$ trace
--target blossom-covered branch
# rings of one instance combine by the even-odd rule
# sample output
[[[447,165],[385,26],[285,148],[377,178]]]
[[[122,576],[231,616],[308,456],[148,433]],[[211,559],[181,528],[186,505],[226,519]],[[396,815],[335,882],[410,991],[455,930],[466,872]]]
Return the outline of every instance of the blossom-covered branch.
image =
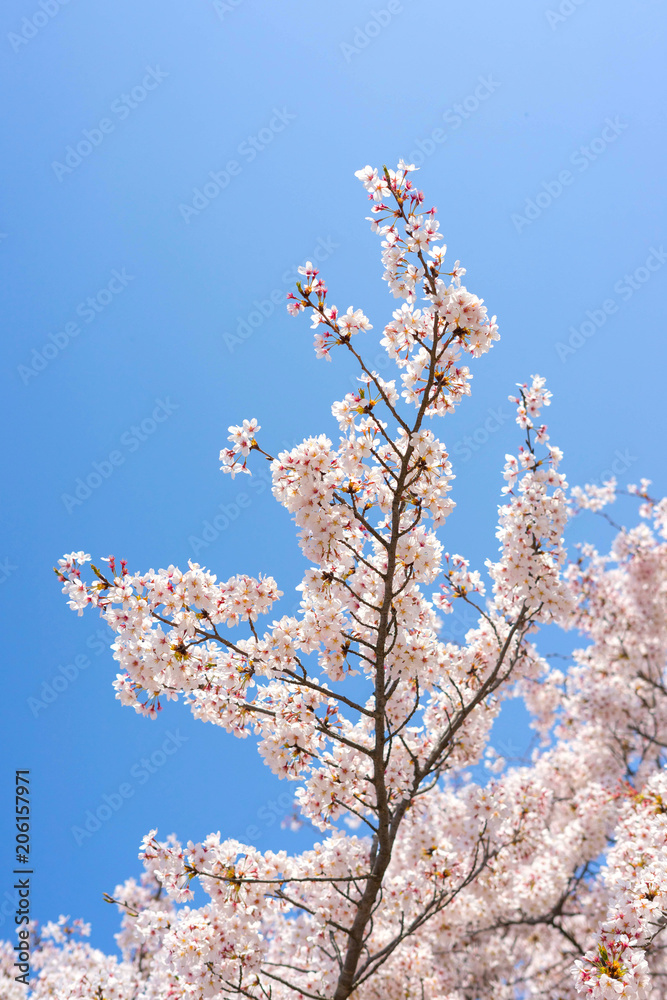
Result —
[[[642,499],[639,527],[620,530],[609,557],[586,545],[570,563],[563,536],[572,512],[612,502],[615,488],[570,490],[541,415],[552,396],[537,374],[512,397],[522,440],[505,462],[497,531],[499,551],[481,570],[444,548],[454,475],[438,426],[470,394],[471,368],[499,340],[496,320],[461,282],[466,269],[448,264],[435,213],[411,179],[415,168],[401,161],[396,170],[365,168],[357,173],[372,201],[370,225],[381,240],[385,282],[400,304],[380,335],[395,377],[385,379],[365,363],[363,345],[374,329],[361,307],[332,305],[324,278],[307,262],[287,308],[311,316],[317,356],[332,361],[341,348],[358,364],[359,387],[331,405],[339,440],[320,434],[276,455],[255,417],[232,426],[220,459],[225,472],[252,474],[253,462],[269,461],[275,499],[293,515],[305,564],[298,612],[277,617],[281,592],[273,578],[238,575],[222,581],[200,564],[134,573],[111,557],[101,569],[82,551],[63,556],[56,570],[70,605],[78,614],[95,607],[112,630],[116,697],[151,718],[168,702],[182,696],[196,717],[256,743],[273,773],[295,783],[295,807],[323,836],[302,854],[267,851],[213,833],[199,844],[149,832],[142,843],[143,882],[120,885],[109,899],[122,912],[121,959],[106,958],[79,939],[68,919],[44,929],[37,950],[41,970],[30,995],[145,1000],[216,997],[417,1000],[514,1000],[520,997],[657,997],[649,980],[666,974],[660,937],[667,913],[662,769],[667,741],[666,506],[648,497],[646,481],[629,491]],[[527,764],[509,768],[491,744],[492,727],[505,697],[521,696],[544,743]],[[577,630],[587,643],[564,673],[536,648],[542,625]],[[474,622],[459,643],[447,628],[458,601],[474,611]],[[0,952],[0,982],[9,982],[9,952]],[[194,879],[208,896],[207,906],[194,906]],[[478,776],[485,761],[492,772],[487,781]]]

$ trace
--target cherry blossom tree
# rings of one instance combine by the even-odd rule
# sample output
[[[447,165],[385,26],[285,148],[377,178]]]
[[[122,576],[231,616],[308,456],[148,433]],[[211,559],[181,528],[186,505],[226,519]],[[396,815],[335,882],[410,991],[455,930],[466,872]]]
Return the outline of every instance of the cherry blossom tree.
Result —
[[[241,575],[222,581],[198,564],[133,574],[112,558],[99,568],[81,551],[64,556],[56,569],[72,609],[96,608],[113,631],[117,699],[152,718],[166,701],[183,697],[195,715],[240,738],[253,737],[266,764],[281,778],[295,783],[296,809],[322,836],[302,854],[266,851],[212,833],[202,844],[148,832],[140,846],[145,874],[120,886],[108,898],[122,913],[118,958],[106,956],[86,943],[87,926],[66,918],[33,930],[34,976],[28,996],[120,1000],[247,997],[256,1000],[490,1000],[663,997],[667,965],[662,933],[667,912],[667,679],[667,503],[649,498],[647,480],[626,490],[638,499],[638,524],[618,527],[608,555],[584,544],[569,559],[563,539],[568,518],[586,509],[603,514],[619,493],[616,483],[570,490],[540,414],[552,398],[539,375],[517,388],[517,453],[506,456],[496,558],[475,571],[463,555],[444,551],[453,475],[446,448],[433,429],[470,394],[471,365],[499,340],[495,318],[461,283],[465,269],[447,265],[435,215],[411,180],[412,166],[401,162],[396,170],[365,168],[357,173],[372,201],[370,222],[382,241],[383,275],[399,304],[381,337],[396,376],[387,380],[366,365],[359,344],[372,325],[359,307],[339,312],[317,270],[308,263],[287,308],[311,315],[318,358],[348,351],[358,368],[359,388],[331,406],[341,434],[336,444],[322,434],[274,456],[255,419],[233,426],[221,458],[224,472],[251,474],[253,462],[269,461],[275,498],[292,514],[306,561],[299,612],[272,620],[271,609],[282,595],[274,579]],[[505,698],[521,696],[542,742],[528,762],[511,765],[490,746],[491,730]],[[564,670],[538,649],[538,633],[545,624],[575,631],[581,641]],[[2,997],[22,999],[10,942],[0,950]],[[466,604],[476,616],[462,643],[448,636],[448,617],[456,605]],[[209,899],[195,907],[191,885],[196,879]]]

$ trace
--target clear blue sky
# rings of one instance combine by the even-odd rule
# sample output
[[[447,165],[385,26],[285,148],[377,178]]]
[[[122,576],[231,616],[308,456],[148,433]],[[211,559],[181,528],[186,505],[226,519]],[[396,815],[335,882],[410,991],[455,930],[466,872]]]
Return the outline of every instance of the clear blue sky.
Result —
[[[442,433],[455,458],[457,509],[442,540],[478,565],[495,552],[494,523],[503,457],[519,441],[506,396],[535,371],[547,377],[556,399],[547,415],[572,482],[596,481],[615,460],[625,482],[646,475],[664,492],[664,260],[665,10],[656,0],[578,0],[524,0],[459,4],[421,0],[308,4],[300,0],[153,0],[98,3],[10,0],[0,13],[0,70],[4,91],[0,265],[4,287],[3,388],[7,448],[1,559],[5,693],[0,711],[3,754],[0,782],[0,904],[11,881],[10,787],[15,767],[33,768],[35,865],[34,916],[43,921],[65,913],[93,921],[93,942],[110,948],[118,917],[101,896],[138,869],[138,842],[152,826],[195,841],[214,829],[268,846],[298,846],[310,836],[279,830],[289,786],[275,782],[252,748],[171,704],[154,724],[119,706],[110,687],[116,666],[96,635],[100,621],[68,612],[50,567],[65,550],[124,556],[134,570],[199,559],[224,578],[238,571],[273,573],[293,608],[303,566],[288,517],[263,487],[223,478],[217,458],[229,424],[256,415],[272,448],[333,429],[329,403],[348,390],[350,369],[315,361],[308,322],[289,319],[281,303],[294,267],[320,248],[333,302],[365,308],[378,332],[394,307],[380,278],[379,244],[364,220],[368,206],[354,169],[404,158],[424,161],[419,181],[437,207],[449,251],[468,268],[467,282],[499,317],[502,340],[475,368],[473,395]],[[96,834],[78,845],[71,830],[108,799],[117,804],[121,784],[129,795]],[[67,500],[95,466],[107,474],[82,502]],[[499,739],[525,744],[520,711],[501,725]],[[220,515],[203,548],[203,525]],[[58,696],[40,709],[44,690]]]

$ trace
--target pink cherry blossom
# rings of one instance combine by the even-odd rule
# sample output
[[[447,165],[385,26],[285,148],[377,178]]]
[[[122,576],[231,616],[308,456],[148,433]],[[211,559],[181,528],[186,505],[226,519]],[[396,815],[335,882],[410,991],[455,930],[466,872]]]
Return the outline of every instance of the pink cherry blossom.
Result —
[[[458,261],[445,272],[445,250],[435,215],[411,181],[413,166],[400,161],[396,170],[366,167],[357,173],[373,203],[371,225],[380,238],[385,282],[398,304],[379,337],[387,365],[365,363],[356,333],[373,329],[361,307],[339,312],[312,262],[304,265],[288,311],[310,313],[317,355],[333,362],[342,349],[357,367],[359,380],[332,405],[337,435],[317,434],[273,455],[264,450],[281,430],[270,426],[259,444],[257,419],[231,426],[221,457],[223,471],[251,473],[247,463],[269,461],[274,498],[290,513],[305,562],[298,610],[282,614],[279,585],[272,577],[237,574],[224,580],[197,563],[133,572],[110,556],[100,570],[85,552],[69,553],[55,567],[69,606],[80,614],[95,607],[113,633],[117,699],[152,719],[167,701],[183,698],[195,717],[255,743],[265,764],[294,790],[294,822],[316,830],[311,848],[298,853],[266,850],[212,832],[200,842],[180,838],[150,829],[139,848],[145,874],[118,887],[108,899],[120,912],[119,956],[106,956],[86,943],[87,926],[66,917],[31,931],[35,975],[28,993],[14,981],[12,943],[0,946],[0,993],[10,999],[198,1000],[233,996],[269,1000],[492,1000],[602,998],[657,1000],[665,994],[667,909],[667,501],[651,498],[645,478],[625,490],[639,507],[637,524],[615,529],[606,554],[587,544],[568,550],[565,539],[569,519],[602,513],[623,494],[615,482],[570,488],[540,413],[552,400],[544,378],[535,374],[512,396],[519,430],[498,480],[497,552],[482,567],[444,549],[464,546],[452,523],[454,475],[440,421],[465,403],[476,363],[498,340],[498,326],[481,299],[460,284],[465,272]],[[523,760],[512,747],[494,745],[493,724],[508,698],[522,698],[535,732],[535,746]],[[549,653],[556,630],[570,634],[577,648],[556,662]],[[464,636],[453,627],[462,610],[469,615]]]

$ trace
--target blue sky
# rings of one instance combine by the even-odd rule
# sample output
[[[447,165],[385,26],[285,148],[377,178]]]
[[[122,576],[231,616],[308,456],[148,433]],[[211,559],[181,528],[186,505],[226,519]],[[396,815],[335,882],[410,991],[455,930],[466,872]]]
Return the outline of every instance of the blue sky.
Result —
[[[47,0],[11,0],[0,13],[1,76],[5,94],[0,223],[7,456],[0,577],[7,693],[0,710],[4,765],[0,779],[0,935],[9,933],[4,894],[11,885],[11,786],[15,767],[32,767],[35,865],[33,915],[43,921],[65,913],[93,921],[93,942],[111,948],[118,918],[101,895],[138,870],[137,845],[151,826],[195,841],[214,829],[267,847],[298,847],[309,838],[279,828],[292,787],[273,780],[251,745],[191,719],[182,706],[170,705],[155,724],[121,708],[110,689],[115,669],[97,617],[78,618],[67,609],[50,568],[63,552],[82,548],[98,558],[112,552],[138,570],[198,559],[223,578],[238,572],[274,574],[290,611],[303,567],[288,517],[263,484],[223,478],[217,461],[229,424],[256,415],[273,450],[311,433],[334,432],[329,403],[348,391],[351,371],[342,358],[330,366],[315,360],[308,322],[289,319],[281,303],[296,265],[319,253],[333,302],[364,308],[376,328],[365,340],[370,358],[394,303],[381,280],[378,243],[364,220],[369,206],[353,172],[368,163],[421,162],[420,184],[436,206],[450,254],[468,267],[467,283],[499,317],[502,341],[474,367],[473,395],[441,431],[455,461],[457,509],[442,540],[477,565],[496,551],[494,528],[504,454],[519,442],[506,395],[535,371],[547,377],[555,398],[547,417],[571,482],[597,481],[615,462],[624,482],[649,476],[664,493],[664,333],[661,319],[667,240],[663,199],[665,8],[654,0],[559,0],[450,4],[424,0],[307,4],[300,0],[149,0],[99,5]],[[526,735],[519,710],[507,714],[497,738],[523,747]],[[72,832],[109,801],[111,815],[90,838]],[[607,537],[598,523],[577,521],[572,536]],[[88,496],[76,487],[94,473]]]

